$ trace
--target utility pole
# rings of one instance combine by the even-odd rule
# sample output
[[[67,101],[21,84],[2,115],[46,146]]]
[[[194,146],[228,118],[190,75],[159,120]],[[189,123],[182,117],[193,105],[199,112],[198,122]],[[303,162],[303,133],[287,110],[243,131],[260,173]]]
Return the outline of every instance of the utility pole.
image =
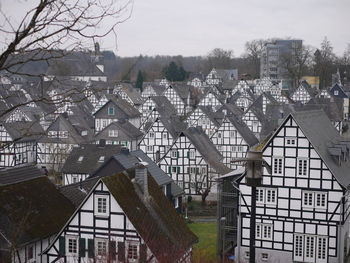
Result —
[[[263,160],[262,156],[262,152],[257,151],[249,150],[246,158],[235,158],[230,162],[239,162],[246,161],[246,174],[245,178],[246,180],[246,184],[251,187],[251,206],[250,229],[250,239],[249,262],[251,263],[255,263],[255,242],[256,220],[256,187],[261,186],[262,182],[263,166],[265,166],[271,175],[271,169],[269,165]]]

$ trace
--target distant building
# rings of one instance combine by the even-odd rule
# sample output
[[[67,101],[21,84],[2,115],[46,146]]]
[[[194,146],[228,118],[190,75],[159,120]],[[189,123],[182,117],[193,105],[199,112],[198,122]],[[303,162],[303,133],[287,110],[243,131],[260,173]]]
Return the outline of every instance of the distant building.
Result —
[[[260,65],[260,78],[267,77],[276,80],[283,79],[286,73],[286,71],[283,66],[283,57],[291,55],[293,56],[294,52],[302,47],[302,40],[277,40],[266,44],[264,48],[261,56]]]

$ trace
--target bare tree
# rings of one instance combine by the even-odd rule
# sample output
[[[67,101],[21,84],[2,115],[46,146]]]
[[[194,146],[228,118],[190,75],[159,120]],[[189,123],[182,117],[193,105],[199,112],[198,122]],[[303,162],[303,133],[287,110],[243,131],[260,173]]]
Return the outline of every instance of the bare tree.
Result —
[[[212,68],[225,69],[229,69],[232,67],[232,63],[233,55],[234,55],[233,50],[225,50],[220,48],[216,48],[214,49],[208,53],[207,57],[207,61],[208,69],[207,67],[208,73]]]
[[[249,41],[245,43],[245,53],[244,57],[248,60],[252,68],[253,78],[259,78],[260,74],[260,63],[261,55],[265,46],[267,42],[267,40],[259,39],[254,39],[256,40]]]
[[[297,47],[293,49],[291,53],[286,53],[281,55],[281,65],[284,69],[286,73],[286,78],[290,79],[292,80],[294,85],[296,86],[303,75],[307,74],[308,71],[311,66],[312,58],[312,48],[309,46],[302,45]]]

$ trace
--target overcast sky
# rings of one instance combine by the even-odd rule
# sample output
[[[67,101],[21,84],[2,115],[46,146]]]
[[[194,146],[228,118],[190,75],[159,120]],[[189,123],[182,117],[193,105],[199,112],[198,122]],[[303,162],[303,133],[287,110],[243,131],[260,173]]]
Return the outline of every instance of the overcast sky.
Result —
[[[252,39],[277,37],[281,38],[288,37],[303,39],[304,43],[314,46],[318,46],[326,35],[331,42],[337,55],[342,54],[350,40],[350,0],[295,0],[291,1],[283,0],[135,0],[132,16],[129,20],[119,26],[118,33],[118,47],[117,54],[121,56],[144,55],[182,55],[186,56],[195,55],[205,55],[212,49],[217,47],[234,50],[235,57],[241,55],[244,51],[245,42]],[[115,48],[112,41],[105,39],[102,44],[102,48]]]
[[[134,0],[133,11],[130,19],[119,25],[117,32],[118,39],[116,47],[114,35],[101,40],[101,48],[114,51],[118,56],[159,55],[181,55],[186,56],[205,55],[211,50],[217,47],[234,50],[234,56],[240,56],[244,51],[244,45],[246,41],[262,38],[263,39],[276,37],[281,38],[290,37],[304,40],[304,44],[318,47],[326,35],[330,40],[337,55],[342,55],[347,45],[350,41],[350,0],[211,0]],[[0,0],[0,6],[5,13],[10,15],[12,21],[21,17],[29,6],[34,6],[39,0]]]

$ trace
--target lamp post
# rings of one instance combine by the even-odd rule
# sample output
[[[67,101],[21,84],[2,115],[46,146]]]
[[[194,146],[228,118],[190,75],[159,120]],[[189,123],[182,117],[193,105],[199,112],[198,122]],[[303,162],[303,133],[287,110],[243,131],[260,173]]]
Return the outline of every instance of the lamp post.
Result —
[[[230,162],[239,162],[246,161],[246,184],[251,187],[251,206],[250,229],[250,239],[249,262],[251,263],[255,263],[255,242],[256,220],[256,187],[261,185],[262,182],[263,166],[265,166],[271,175],[271,169],[269,165],[263,160],[262,156],[262,152],[257,151],[249,150],[246,158],[236,158]]]

